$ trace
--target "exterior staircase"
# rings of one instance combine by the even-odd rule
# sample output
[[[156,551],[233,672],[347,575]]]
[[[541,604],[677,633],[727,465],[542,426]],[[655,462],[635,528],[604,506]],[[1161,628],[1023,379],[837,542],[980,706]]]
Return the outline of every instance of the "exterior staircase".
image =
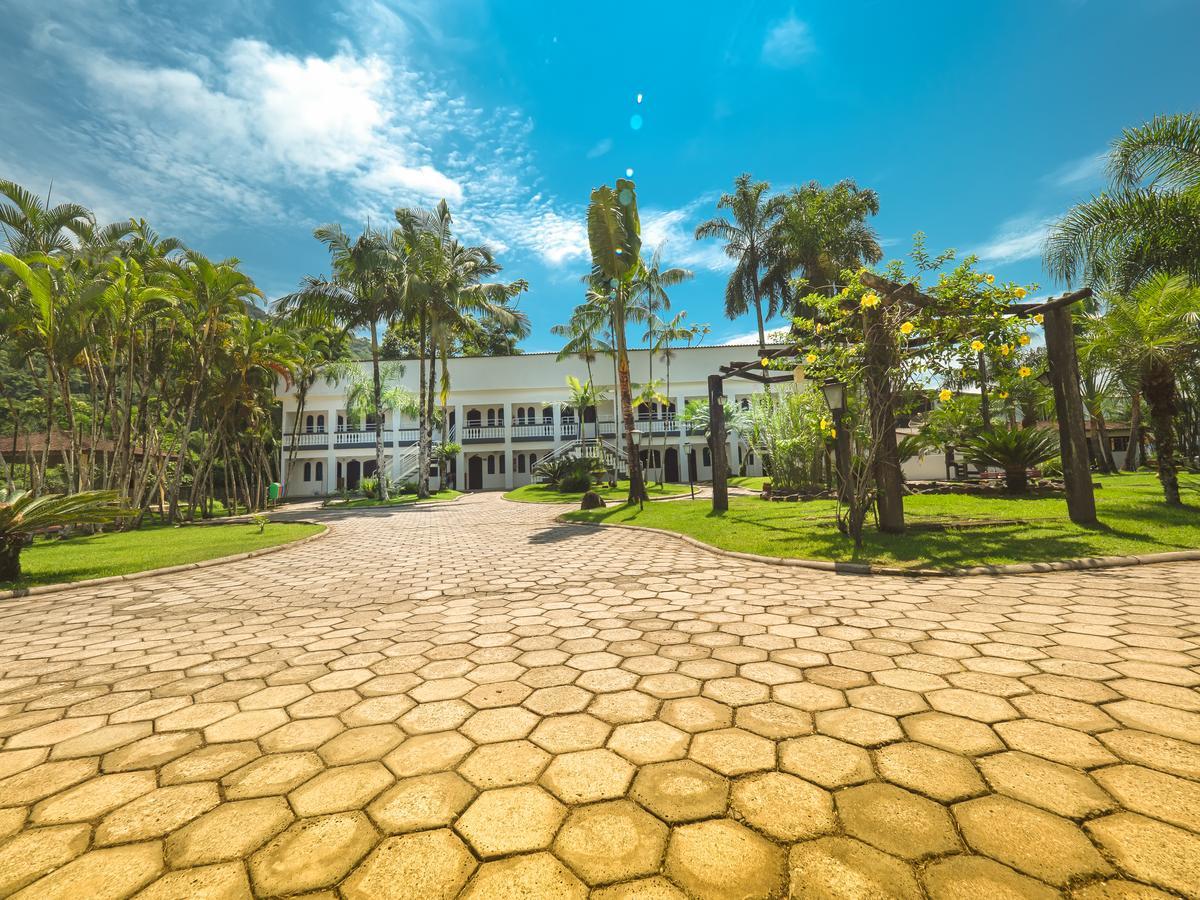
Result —
[[[598,436],[588,438],[578,438],[557,448],[551,453],[539,460],[540,464],[560,458],[590,458],[600,460],[604,467],[617,478],[627,475],[628,470],[626,453],[614,443]]]

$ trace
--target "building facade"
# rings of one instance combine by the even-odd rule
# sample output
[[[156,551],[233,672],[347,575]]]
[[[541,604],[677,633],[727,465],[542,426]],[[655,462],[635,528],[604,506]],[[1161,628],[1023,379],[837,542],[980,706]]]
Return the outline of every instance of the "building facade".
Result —
[[[447,486],[463,490],[508,490],[531,482],[537,462],[581,437],[598,437],[624,449],[624,435],[615,402],[613,359],[601,355],[590,364],[575,357],[557,361],[555,353],[533,353],[513,356],[457,358],[449,361],[450,389],[447,404],[447,441],[460,444],[463,450],[448,462]],[[635,385],[656,381],[667,401],[639,405],[635,412],[637,430],[642,434],[640,453],[649,477],[670,482],[705,481],[712,477],[710,453],[702,432],[686,427],[679,415],[690,400],[707,400],[707,378],[725,364],[754,360],[757,346],[719,345],[673,349],[670,363],[646,350],[630,351],[631,378]],[[374,474],[376,431],[374,421],[352,422],[346,408],[346,386],[319,379],[307,392],[304,410],[300,412],[295,389],[281,387],[283,442],[281,469],[286,497],[325,496],[356,489],[362,478]],[[416,477],[417,422],[388,412],[384,419],[385,471],[398,482]],[[585,412],[581,424],[578,411],[569,406],[568,376],[591,381],[609,394],[601,403]],[[760,461],[733,432],[729,436],[729,461],[734,473],[762,474]],[[725,394],[735,402],[749,403],[749,396],[764,390],[760,384],[737,378],[726,380]],[[407,364],[398,385],[416,394],[418,372],[416,362]],[[434,444],[441,443],[440,431],[435,429]],[[431,470],[431,485],[438,485],[436,473]],[[370,362],[360,363],[369,377]]]

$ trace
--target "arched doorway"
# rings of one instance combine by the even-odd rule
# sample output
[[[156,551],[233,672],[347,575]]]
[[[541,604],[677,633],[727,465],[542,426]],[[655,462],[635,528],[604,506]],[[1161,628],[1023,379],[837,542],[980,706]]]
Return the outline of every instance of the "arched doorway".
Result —
[[[467,468],[468,466],[467,490],[482,490],[483,484],[483,462],[482,457],[476,456],[472,456],[468,461]]]
[[[361,465],[359,461],[355,460],[350,460],[346,466],[346,475],[345,482],[347,490],[353,490],[359,487],[361,475]]]
[[[667,449],[665,453],[665,465],[664,478],[667,483],[679,483],[679,461],[678,450],[672,447]]]

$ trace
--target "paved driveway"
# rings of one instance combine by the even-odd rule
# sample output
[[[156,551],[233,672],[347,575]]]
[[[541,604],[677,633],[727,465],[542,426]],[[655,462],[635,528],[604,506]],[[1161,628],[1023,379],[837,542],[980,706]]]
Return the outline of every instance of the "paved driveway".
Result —
[[[925,580],[848,577],[734,561],[646,533],[554,525],[552,507],[506,503],[493,495],[419,508],[337,515],[330,537],[258,559],[121,585],[0,603],[0,893],[39,898],[315,896],[326,897],[615,897],[1029,897],[1142,898],[1200,894],[1200,564],[1179,564],[1082,574]]]

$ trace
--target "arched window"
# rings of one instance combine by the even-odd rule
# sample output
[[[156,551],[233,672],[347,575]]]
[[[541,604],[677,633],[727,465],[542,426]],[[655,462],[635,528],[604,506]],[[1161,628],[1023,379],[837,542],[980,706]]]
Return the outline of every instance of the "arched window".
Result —
[[[537,454],[532,452],[529,456],[529,464],[531,473],[537,461]]]
[[[574,423],[576,412],[573,407],[564,407],[561,416],[561,421],[564,423]]]
[[[494,455],[489,455],[487,458],[487,473],[490,475],[495,474],[496,463]]]
[[[536,424],[536,410],[532,407],[528,407],[526,410],[527,421],[531,424]]]
[[[747,458],[747,463],[753,466],[755,459],[753,451],[749,451]]]
[[[315,465],[315,480],[319,482],[324,482],[323,467],[323,463],[319,461]]]
[[[489,409],[487,413],[487,419],[488,427],[494,427],[496,423],[496,415],[495,410]]]
[[[526,469],[526,459],[524,454],[516,454],[516,473],[525,473]]]
[[[639,419],[646,419],[650,417],[650,407],[645,403],[639,403],[636,410],[636,417]]]
[[[481,424],[481,414],[479,410],[472,409],[467,412],[466,417],[466,423],[467,427],[479,427]]]
[[[506,463],[507,455],[503,454],[499,456],[499,474],[505,474],[506,470]]]
[[[308,482],[312,480],[312,466],[310,462],[305,462],[303,470],[303,481]]]
[[[525,422],[525,413],[524,408],[518,407],[516,414],[516,425],[523,425]]]
[[[325,429],[325,415],[318,415],[317,417],[316,424],[318,432],[324,433]]]
[[[542,420],[543,424],[552,424],[553,420],[553,412],[551,407],[548,406],[543,408],[542,415]]]
[[[314,426],[314,419],[313,415],[307,415],[305,422],[305,429],[307,433],[312,433]]]
[[[707,467],[712,465],[710,448],[706,446],[702,450],[702,464]]]

